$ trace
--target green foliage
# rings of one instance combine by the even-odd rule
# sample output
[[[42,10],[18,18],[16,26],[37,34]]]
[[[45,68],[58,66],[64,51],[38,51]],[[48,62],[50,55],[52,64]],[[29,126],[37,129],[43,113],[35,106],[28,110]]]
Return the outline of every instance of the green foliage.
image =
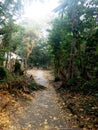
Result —
[[[8,72],[4,67],[0,67],[0,81],[2,81],[7,78]]]
[[[87,94],[88,92],[88,88],[90,93],[98,92],[98,79],[94,79],[96,80],[93,79],[91,80],[86,81],[88,80],[86,80],[83,84],[82,82],[81,91],[83,91],[84,94]]]
[[[46,40],[42,39],[40,40],[39,41],[35,46],[32,51],[32,53],[31,53],[29,58],[28,61],[29,65],[34,66],[36,66],[43,67],[43,68],[48,66],[51,65],[51,58],[50,60],[51,57],[48,50],[49,49],[49,45],[48,45]]]
[[[59,13],[62,9],[62,17],[61,15],[59,16],[53,21],[51,30],[49,30],[49,42],[53,59],[55,76],[61,78],[64,83],[65,81],[65,88],[67,84],[67,86],[72,88],[77,91],[83,91],[84,93],[93,92],[97,91],[98,86],[97,88],[98,66],[98,16],[97,14],[98,10],[97,5],[98,7],[98,1],[94,0],[95,1],[77,0],[68,0],[70,1],[66,1],[63,3],[67,5],[65,9],[63,5],[57,9]]]
[[[4,61],[6,59],[4,57],[5,49],[1,48],[0,49],[0,63]]]
[[[12,39],[12,34],[16,31],[15,20],[17,19],[21,12],[22,6],[21,1],[17,0],[13,1],[15,0],[2,0],[4,1],[0,1],[0,64],[3,65],[3,61],[5,60],[4,57],[4,51],[5,49],[7,53],[8,52],[11,50],[10,44]],[[6,48],[9,48],[7,51]]]
[[[32,26],[31,21],[30,22],[28,21],[29,22],[21,21],[23,22],[19,25],[21,26],[17,26],[18,31],[14,33],[13,33],[11,42],[10,46],[11,46],[13,51],[17,54],[21,56],[24,60],[25,64],[25,68],[27,68],[28,62],[27,63],[30,54],[31,54],[32,51],[36,43],[38,42],[39,38],[39,31],[40,33],[39,29],[39,25],[37,24],[36,24]]]
[[[69,79],[66,85],[69,87],[73,87],[71,88],[73,89],[77,89],[76,88],[72,88],[76,86],[77,86],[77,83],[79,82],[78,78],[74,77],[74,78]],[[78,79],[78,82],[77,81]]]

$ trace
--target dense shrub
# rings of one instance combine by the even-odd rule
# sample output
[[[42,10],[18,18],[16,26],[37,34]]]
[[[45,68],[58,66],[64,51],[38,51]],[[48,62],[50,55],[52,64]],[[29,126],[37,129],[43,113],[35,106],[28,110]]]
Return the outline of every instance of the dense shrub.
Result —
[[[87,80],[80,77],[79,78],[75,77],[70,79],[69,79],[66,84],[66,87],[65,88],[70,90],[73,91],[78,92],[82,92],[84,94],[91,94],[92,93],[93,94],[98,92],[98,79],[91,79]]]
[[[0,81],[5,79],[6,77],[7,79],[7,71],[4,67],[0,67]]]
[[[91,93],[93,93],[98,92],[98,79],[90,79],[92,80],[85,81],[81,87],[81,92],[82,90],[84,94]]]

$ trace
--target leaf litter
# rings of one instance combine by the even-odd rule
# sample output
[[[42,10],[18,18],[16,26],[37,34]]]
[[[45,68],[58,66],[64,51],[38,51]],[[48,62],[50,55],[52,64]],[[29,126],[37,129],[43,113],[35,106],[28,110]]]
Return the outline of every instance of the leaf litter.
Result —
[[[47,71],[38,71],[30,70],[29,73],[32,74],[32,73],[35,74],[35,80],[38,80],[38,84],[43,85],[44,84],[47,89],[45,89],[38,91],[34,91],[30,93],[24,93],[21,89],[17,91],[17,89],[13,88],[15,89],[11,92],[4,90],[0,91],[0,130],[59,130],[65,128],[68,130],[70,129],[73,130],[79,130],[80,128],[78,127],[77,120],[77,115],[73,115],[69,110],[67,107],[66,102],[68,101],[64,102],[56,93],[55,90],[52,85],[47,81],[49,81],[53,80],[53,78],[49,73],[51,72]],[[78,98],[74,96],[74,100]],[[37,75],[38,74],[41,76],[37,77]],[[94,106],[93,109],[95,109]]]

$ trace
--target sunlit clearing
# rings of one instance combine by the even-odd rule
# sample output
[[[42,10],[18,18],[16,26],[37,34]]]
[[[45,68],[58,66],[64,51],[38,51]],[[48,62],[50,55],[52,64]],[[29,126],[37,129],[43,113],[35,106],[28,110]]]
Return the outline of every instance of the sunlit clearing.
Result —
[[[33,2],[29,4],[27,4],[29,3],[25,4],[24,17],[31,19],[38,20],[44,19],[49,15],[51,14],[53,9],[58,5],[58,0],[49,0],[46,2],[38,2],[40,1]]]

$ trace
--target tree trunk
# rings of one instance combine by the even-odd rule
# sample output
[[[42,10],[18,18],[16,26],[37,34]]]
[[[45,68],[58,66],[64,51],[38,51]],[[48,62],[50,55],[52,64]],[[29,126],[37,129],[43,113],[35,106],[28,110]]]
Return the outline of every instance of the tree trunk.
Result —
[[[75,40],[74,38],[71,44],[71,52],[70,57],[69,70],[69,79],[73,78],[75,74],[75,68],[74,64],[75,56]]]

